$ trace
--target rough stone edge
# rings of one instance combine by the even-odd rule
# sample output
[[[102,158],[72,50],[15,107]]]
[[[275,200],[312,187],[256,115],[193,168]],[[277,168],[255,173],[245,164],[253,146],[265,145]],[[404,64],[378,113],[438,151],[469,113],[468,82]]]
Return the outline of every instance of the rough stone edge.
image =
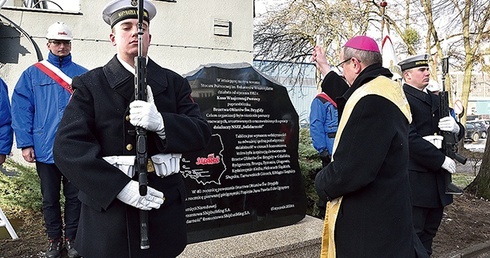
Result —
[[[302,249],[309,250],[316,248],[320,249],[323,226],[323,220],[309,216],[305,216],[305,218],[297,223],[292,225],[241,235],[201,242],[188,245],[179,258],[192,258],[196,257],[205,258],[226,258],[273,257],[278,254],[292,252],[296,253],[301,251]]]

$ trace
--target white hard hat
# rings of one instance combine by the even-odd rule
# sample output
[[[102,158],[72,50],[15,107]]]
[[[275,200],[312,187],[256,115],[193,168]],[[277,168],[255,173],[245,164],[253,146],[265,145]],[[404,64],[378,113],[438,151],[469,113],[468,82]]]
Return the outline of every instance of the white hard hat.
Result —
[[[69,27],[62,22],[56,22],[49,27],[48,30],[46,37],[49,41],[49,39],[60,40],[66,40],[71,41],[73,38],[72,33]]]

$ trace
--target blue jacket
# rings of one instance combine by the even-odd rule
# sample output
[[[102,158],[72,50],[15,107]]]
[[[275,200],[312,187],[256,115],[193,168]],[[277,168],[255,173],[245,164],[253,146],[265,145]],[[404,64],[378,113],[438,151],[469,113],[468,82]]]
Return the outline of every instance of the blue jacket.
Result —
[[[11,149],[13,141],[13,133],[11,125],[11,121],[10,104],[8,96],[8,88],[4,81],[0,78],[0,154],[6,155],[10,154]]]
[[[56,132],[71,94],[55,81],[38,68],[32,65],[23,72],[16,85],[12,97],[12,123],[18,148],[34,147],[35,156],[37,161],[44,163],[53,164],[54,162],[52,151]],[[71,78],[87,71],[87,69],[73,62],[71,54],[62,58],[56,56],[50,52],[47,61],[54,65]]]
[[[315,97],[311,104],[310,115],[310,136],[311,136],[314,148],[320,153],[326,149],[331,155],[332,153],[335,134],[337,132],[338,124],[338,111],[336,107],[329,101],[325,97],[321,97],[321,95],[328,97],[325,93],[321,93]]]

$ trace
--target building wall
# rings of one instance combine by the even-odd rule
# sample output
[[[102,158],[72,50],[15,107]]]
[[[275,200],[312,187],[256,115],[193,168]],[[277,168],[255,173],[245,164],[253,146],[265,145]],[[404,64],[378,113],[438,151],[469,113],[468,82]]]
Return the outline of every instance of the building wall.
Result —
[[[178,0],[171,2],[152,0],[157,9],[157,14],[150,24],[150,32],[152,36],[149,56],[159,64],[180,74],[185,74],[197,69],[200,65],[212,63],[252,63],[253,55],[253,0]],[[79,7],[69,11],[43,10],[20,7],[14,7],[8,3],[0,11],[0,76],[9,86],[10,96],[21,73],[28,67],[38,61],[35,48],[28,38],[17,31],[9,20],[16,24],[29,34],[34,42],[38,45],[43,57],[47,57],[47,41],[45,37],[48,27],[56,21],[61,21],[68,25],[73,31],[72,52],[73,60],[89,69],[102,66],[112,58],[116,51],[109,41],[110,27],[102,19],[102,9],[109,0],[98,1],[92,0],[79,0]],[[215,19],[232,23],[231,37],[215,35]],[[14,140],[13,152],[15,160],[21,161],[22,157],[16,148]]]
[[[273,69],[269,68],[276,62],[260,60],[255,60],[254,65],[256,68],[282,84],[287,89],[289,97],[299,116],[299,122],[302,127],[309,127],[309,118],[311,103],[318,93],[318,87],[320,82],[317,82],[316,75],[317,69],[313,63],[304,63],[298,64],[284,63],[280,63]]]
[[[467,110],[468,120],[472,120],[473,117],[484,118],[486,119],[490,117],[490,87],[489,78],[488,74],[484,73],[473,73],[471,80],[470,92],[469,97]],[[464,76],[462,72],[454,72],[450,73],[451,79],[452,89],[456,91],[456,99],[461,99],[462,87]]]
[[[152,40],[149,52],[149,56],[162,66],[169,68],[179,73],[184,74],[198,68],[201,64],[214,63],[229,63],[252,62],[253,46],[253,0],[177,0],[176,2],[152,1],[157,8],[157,14],[150,24],[150,31],[152,35]],[[108,1],[79,0],[80,6],[79,12],[75,11],[63,12],[5,6],[0,10],[0,14],[11,20],[27,32],[38,45],[44,57],[48,56],[45,37],[47,28],[56,21],[62,21],[72,28],[74,38],[72,45],[72,53],[74,61],[90,69],[103,65],[115,54],[115,50],[109,41],[110,28],[102,19],[102,9]],[[35,49],[26,37],[17,33],[6,19],[0,17],[0,41],[3,50],[0,50],[0,75],[12,89],[23,70],[37,61]],[[230,21],[232,25],[232,37],[214,35],[214,25],[215,19]]]

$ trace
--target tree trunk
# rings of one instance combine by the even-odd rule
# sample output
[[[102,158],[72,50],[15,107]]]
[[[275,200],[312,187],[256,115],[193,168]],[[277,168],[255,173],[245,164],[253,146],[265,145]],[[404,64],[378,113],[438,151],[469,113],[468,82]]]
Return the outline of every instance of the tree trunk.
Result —
[[[490,149],[489,144],[490,146],[490,140],[487,140],[483,157],[479,172],[475,179],[467,186],[465,190],[470,193],[474,194],[479,197],[482,197],[486,199],[490,199]]]

